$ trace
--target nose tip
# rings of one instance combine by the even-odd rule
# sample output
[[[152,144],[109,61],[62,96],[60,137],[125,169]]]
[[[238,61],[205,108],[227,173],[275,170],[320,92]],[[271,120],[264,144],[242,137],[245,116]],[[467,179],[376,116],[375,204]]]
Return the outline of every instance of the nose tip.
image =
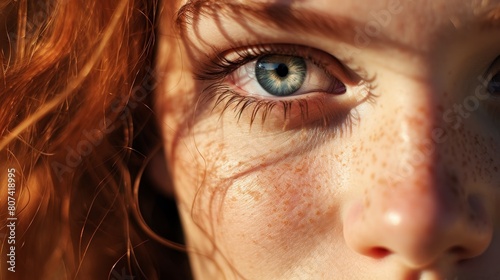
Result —
[[[392,192],[371,200],[370,204],[364,203],[358,203],[350,208],[344,224],[344,236],[347,244],[356,252],[373,259],[385,259],[390,257],[413,269],[425,268],[443,262],[452,264],[479,256],[489,247],[493,234],[492,225],[488,221],[485,209],[477,197],[469,197],[466,207],[455,204],[445,203],[439,196],[428,194],[422,195],[399,192]]]

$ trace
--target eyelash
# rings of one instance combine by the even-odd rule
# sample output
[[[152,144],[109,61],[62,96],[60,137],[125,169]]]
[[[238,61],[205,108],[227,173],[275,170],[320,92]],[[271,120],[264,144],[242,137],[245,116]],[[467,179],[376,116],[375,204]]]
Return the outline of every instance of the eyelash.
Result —
[[[215,97],[215,103],[212,110],[224,103],[221,115],[232,105],[238,121],[240,120],[243,113],[246,109],[253,107],[250,117],[250,126],[254,123],[260,113],[262,124],[277,106],[281,106],[283,113],[283,117],[285,121],[290,117],[290,112],[295,108],[299,108],[302,124],[308,121],[309,109],[312,105],[316,106],[322,117],[322,123],[325,127],[332,121],[344,116],[343,125],[350,126],[357,117],[355,113],[346,108],[341,108],[337,111],[329,114],[324,111],[326,111],[324,101],[319,98],[301,97],[296,96],[292,99],[267,99],[259,98],[249,95],[243,95],[238,93],[225,83],[226,78],[240,67],[259,58],[269,54],[298,56],[310,61],[320,68],[324,70],[326,74],[344,85],[349,84],[353,84],[354,80],[338,60],[330,56],[330,60],[334,60],[334,66],[336,71],[327,71],[328,65],[318,59],[314,52],[321,52],[311,48],[299,46],[282,44],[275,45],[255,45],[250,47],[240,48],[234,48],[230,51],[220,52],[215,50],[213,55],[206,62],[202,62],[194,73],[195,79],[210,82],[202,91],[202,98],[206,101],[212,101]],[[370,95],[366,98],[370,100],[372,96]],[[230,55],[235,58],[229,58]],[[313,105],[311,101],[315,101]]]

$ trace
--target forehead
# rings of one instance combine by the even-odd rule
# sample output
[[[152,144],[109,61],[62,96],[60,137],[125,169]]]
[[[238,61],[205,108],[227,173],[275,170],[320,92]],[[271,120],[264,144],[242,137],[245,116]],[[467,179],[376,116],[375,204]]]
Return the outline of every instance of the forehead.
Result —
[[[333,35],[343,34],[351,37],[355,31],[374,34],[378,37],[400,44],[409,45],[418,44],[423,37],[428,41],[434,38],[442,38],[452,31],[461,30],[494,29],[498,30],[500,26],[500,0],[476,0],[472,1],[454,0],[380,0],[368,2],[364,0],[253,0],[194,0],[190,1],[182,0],[182,6],[191,14],[187,20],[181,16],[179,20],[191,23],[192,17],[204,20],[205,25],[207,18],[217,19],[221,26],[236,24],[245,25],[250,28],[260,25],[270,27],[294,30],[296,27],[298,32],[303,32],[304,27],[310,29],[305,32],[318,33],[327,37],[330,30]]]
[[[202,2],[206,2],[230,4],[239,4],[250,7],[281,6],[289,6],[297,8],[304,8],[319,11],[333,15],[338,14],[350,14],[354,16],[360,16],[373,14],[373,12],[383,10],[388,10],[393,7],[397,7],[402,9],[403,14],[410,15],[425,15],[429,16],[436,15],[463,16],[478,15],[491,10],[500,6],[500,0],[374,0],[370,1],[362,0],[352,0],[348,1],[342,0],[215,0],[181,0],[179,6],[183,6],[187,4],[194,4]]]

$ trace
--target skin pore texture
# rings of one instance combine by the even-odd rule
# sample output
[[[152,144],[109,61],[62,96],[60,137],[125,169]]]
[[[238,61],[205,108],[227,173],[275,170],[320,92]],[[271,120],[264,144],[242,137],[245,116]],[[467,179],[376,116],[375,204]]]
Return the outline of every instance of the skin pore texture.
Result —
[[[177,16],[176,37],[165,23],[160,31],[159,72],[165,71],[163,90],[157,96],[157,111],[165,141],[166,160],[174,185],[195,278],[201,279],[500,279],[500,235],[500,92],[488,93],[488,83],[500,70],[500,1],[466,1],[452,0],[416,1],[406,0],[372,1],[352,0],[243,1],[198,1],[177,3],[175,13],[162,19],[170,22]],[[251,66],[240,72],[245,63],[256,63],[252,58],[220,75],[213,74],[222,68],[212,61],[222,58],[235,62],[255,47],[265,55],[293,55],[307,59],[309,89],[303,88],[291,97],[270,96],[254,79]],[[325,79],[337,79],[346,87],[342,93],[325,91],[322,86]]]

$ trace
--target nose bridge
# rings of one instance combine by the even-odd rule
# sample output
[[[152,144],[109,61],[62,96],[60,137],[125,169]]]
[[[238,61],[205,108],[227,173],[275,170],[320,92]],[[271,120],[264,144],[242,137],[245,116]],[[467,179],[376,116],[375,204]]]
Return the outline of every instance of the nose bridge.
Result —
[[[430,135],[434,126],[434,113],[432,109],[433,104],[427,101],[417,100],[414,105],[406,106],[400,118],[392,124],[398,136],[397,138],[379,139],[383,142],[393,140],[387,144],[392,147],[394,157],[387,159],[391,162],[387,163],[393,167],[388,170],[393,174],[388,174],[388,179],[392,180],[392,185],[406,182],[409,180],[415,180],[419,181],[428,179],[434,169],[436,164],[435,160],[437,156],[436,151],[436,143],[431,140]],[[412,185],[426,185],[420,183]]]
[[[369,124],[370,128],[365,131],[371,131],[371,135],[367,136],[375,147],[373,157],[381,160],[380,164],[384,167],[381,174],[378,166],[373,166],[379,176],[377,182],[389,187],[401,184],[408,186],[409,181],[418,181],[429,180],[436,168],[438,156],[437,142],[434,136],[439,119],[436,115],[438,104],[437,96],[440,90],[438,85],[429,80],[401,77],[394,77],[391,81],[398,81],[391,84],[387,90],[381,89],[379,103],[384,107],[374,111],[373,123]],[[428,186],[428,183],[420,182],[414,182],[411,186]]]
[[[451,222],[448,217],[463,200],[465,186],[461,186],[450,160],[443,158],[441,150],[448,145],[454,145],[450,141],[444,144],[441,132],[446,129],[440,115],[440,98],[445,90],[442,85],[434,80],[430,69],[428,77],[394,77],[393,81],[398,81],[391,84],[384,93],[386,97],[381,96],[380,101],[385,107],[374,114],[381,114],[373,119],[383,119],[388,112],[394,112],[392,120],[387,122],[374,122],[377,131],[384,131],[377,137],[372,137],[374,141],[375,151],[382,160],[379,164],[372,165],[373,173],[378,175],[367,178],[368,182],[363,182],[363,186],[370,186],[366,193],[370,196],[373,201],[383,204],[388,212],[383,215],[395,218],[395,212],[399,215],[407,215],[411,217],[405,219],[419,222],[418,229],[427,228],[427,232],[438,223],[447,223]],[[362,164],[366,166],[366,158],[361,158]]]

